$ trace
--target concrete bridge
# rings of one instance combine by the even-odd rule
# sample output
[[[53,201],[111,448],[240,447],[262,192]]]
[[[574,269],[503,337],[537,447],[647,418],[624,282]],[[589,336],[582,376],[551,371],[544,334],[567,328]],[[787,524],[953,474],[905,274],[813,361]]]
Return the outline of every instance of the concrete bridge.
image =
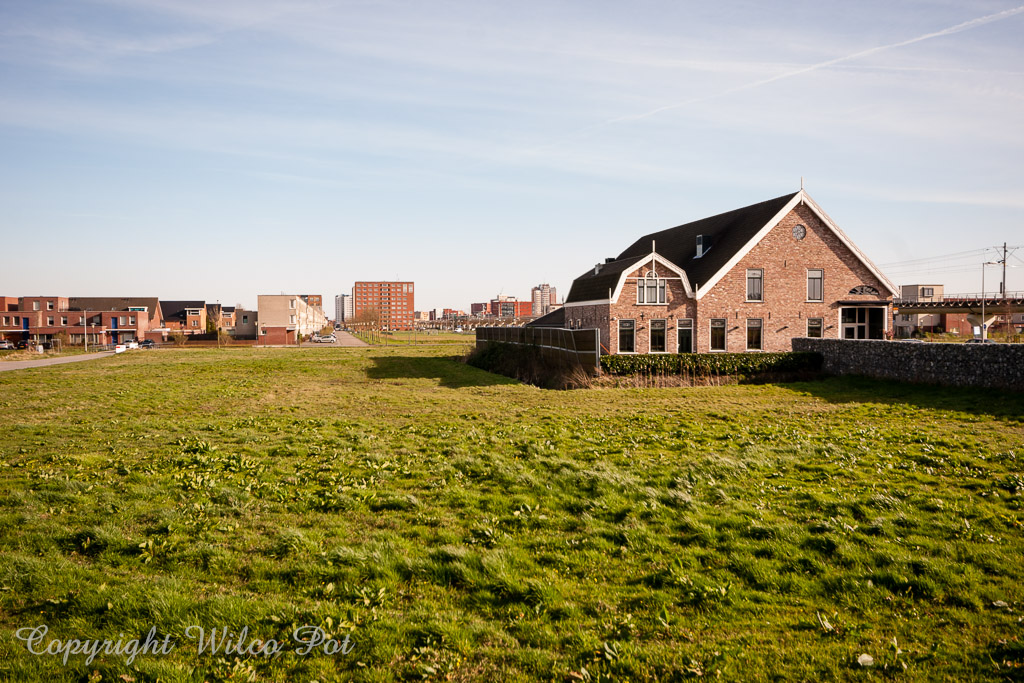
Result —
[[[966,314],[969,322],[976,327],[981,326],[983,322],[988,329],[998,316],[1024,312],[1024,292],[1010,292],[1007,297],[1000,296],[964,295],[948,295],[936,300],[921,300],[897,299],[893,301],[893,314],[946,314],[955,313]],[[983,308],[985,321],[982,319]]]

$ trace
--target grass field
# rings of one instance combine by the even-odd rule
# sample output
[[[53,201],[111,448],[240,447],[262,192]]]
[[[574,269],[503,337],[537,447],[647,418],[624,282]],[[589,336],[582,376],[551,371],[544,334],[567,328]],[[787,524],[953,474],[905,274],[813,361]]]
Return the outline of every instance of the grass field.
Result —
[[[309,348],[295,349],[162,350],[0,375],[0,679],[21,681],[644,680],[1020,680],[1024,674],[1022,631],[1024,396],[839,379],[784,385],[543,391],[454,362],[445,347]],[[29,654],[25,628],[48,627],[36,649],[71,647],[64,641],[144,638],[152,627],[169,653],[101,656]],[[198,652],[198,630],[223,629],[288,646],[275,656]],[[292,632],[308,625],[334,637],[334,645],[297,655]]]

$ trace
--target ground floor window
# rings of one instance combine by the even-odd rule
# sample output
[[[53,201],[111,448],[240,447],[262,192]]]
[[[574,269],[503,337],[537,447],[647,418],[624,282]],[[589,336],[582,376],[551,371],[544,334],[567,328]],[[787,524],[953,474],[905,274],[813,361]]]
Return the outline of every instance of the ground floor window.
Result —
[[[807,338],[822,338],[823,334],[823,318],[809,318],[807,321]]]
[[[693,353],[693,319],[679,319],[677,322],[677,353]]]
[[[747,350],[762,350],[762,319],[747,319],[747,342],[746,346]]]
[[[650,353],[664,353],[667,349],[666,331],[667,327],[666,320],[652,320],[650,324]]]
[[[710,324],[710,351],[726,351],[726,319],[711,319]]]
[[[620,320],[618,325],[619,335],[619,340],[618,349],[619,353],[631,353],[635,352],[635,320]]]
[[[878,307],[846,307],[841,309],[842,339],[884,339],[884,308]]]

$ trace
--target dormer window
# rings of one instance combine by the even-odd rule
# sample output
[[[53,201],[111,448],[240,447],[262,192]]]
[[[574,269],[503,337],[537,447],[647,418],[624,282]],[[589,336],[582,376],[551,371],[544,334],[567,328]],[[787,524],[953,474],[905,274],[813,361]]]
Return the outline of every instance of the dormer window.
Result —
[[[711,244],[711,240],[710,236],[700,235],[696,235],[696,249],[695,258],[700,258],[709,251]]]
[[[637,279],[637,304],[665,304],[667,295],[667,283],[665,279],[658,277],[657,273],[653,271],[649,271],[645,276]]]

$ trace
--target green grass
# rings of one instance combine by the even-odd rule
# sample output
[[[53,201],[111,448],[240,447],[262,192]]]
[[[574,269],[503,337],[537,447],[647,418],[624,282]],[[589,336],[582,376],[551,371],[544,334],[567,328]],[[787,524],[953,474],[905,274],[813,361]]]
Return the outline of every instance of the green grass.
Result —
[[[435,345],[440,344],[459,345],[470,347],[475,343],[475,334],[470,332],[465,333],[443,332],[435,330],[427,331],[398,331],[387,334],[376,331],[368,332],[357,331],[351,332],[354,336],[372,345]]]
[[[0,680],[304,680],[669,680],[720,676],[725,680],[1008,680],[1022,677],[1024,652],[1021,642],[1024,415],[1024,395],[927,388],[849,379],[781,385],[546,392],[454,362],[444,348],[164,349],[0,375]],[[266,658],[199,654],[186,629],[227,627],[288,643],[293,628],[309,624],[351,641],[351,653]],[[171,654],[99,658],[32,656],[14,632],[40,623],[50,627],[47,639],[140,637],[153,627],[179,644]],[[870,669],[856,663],[863,653],[875,659]]]

